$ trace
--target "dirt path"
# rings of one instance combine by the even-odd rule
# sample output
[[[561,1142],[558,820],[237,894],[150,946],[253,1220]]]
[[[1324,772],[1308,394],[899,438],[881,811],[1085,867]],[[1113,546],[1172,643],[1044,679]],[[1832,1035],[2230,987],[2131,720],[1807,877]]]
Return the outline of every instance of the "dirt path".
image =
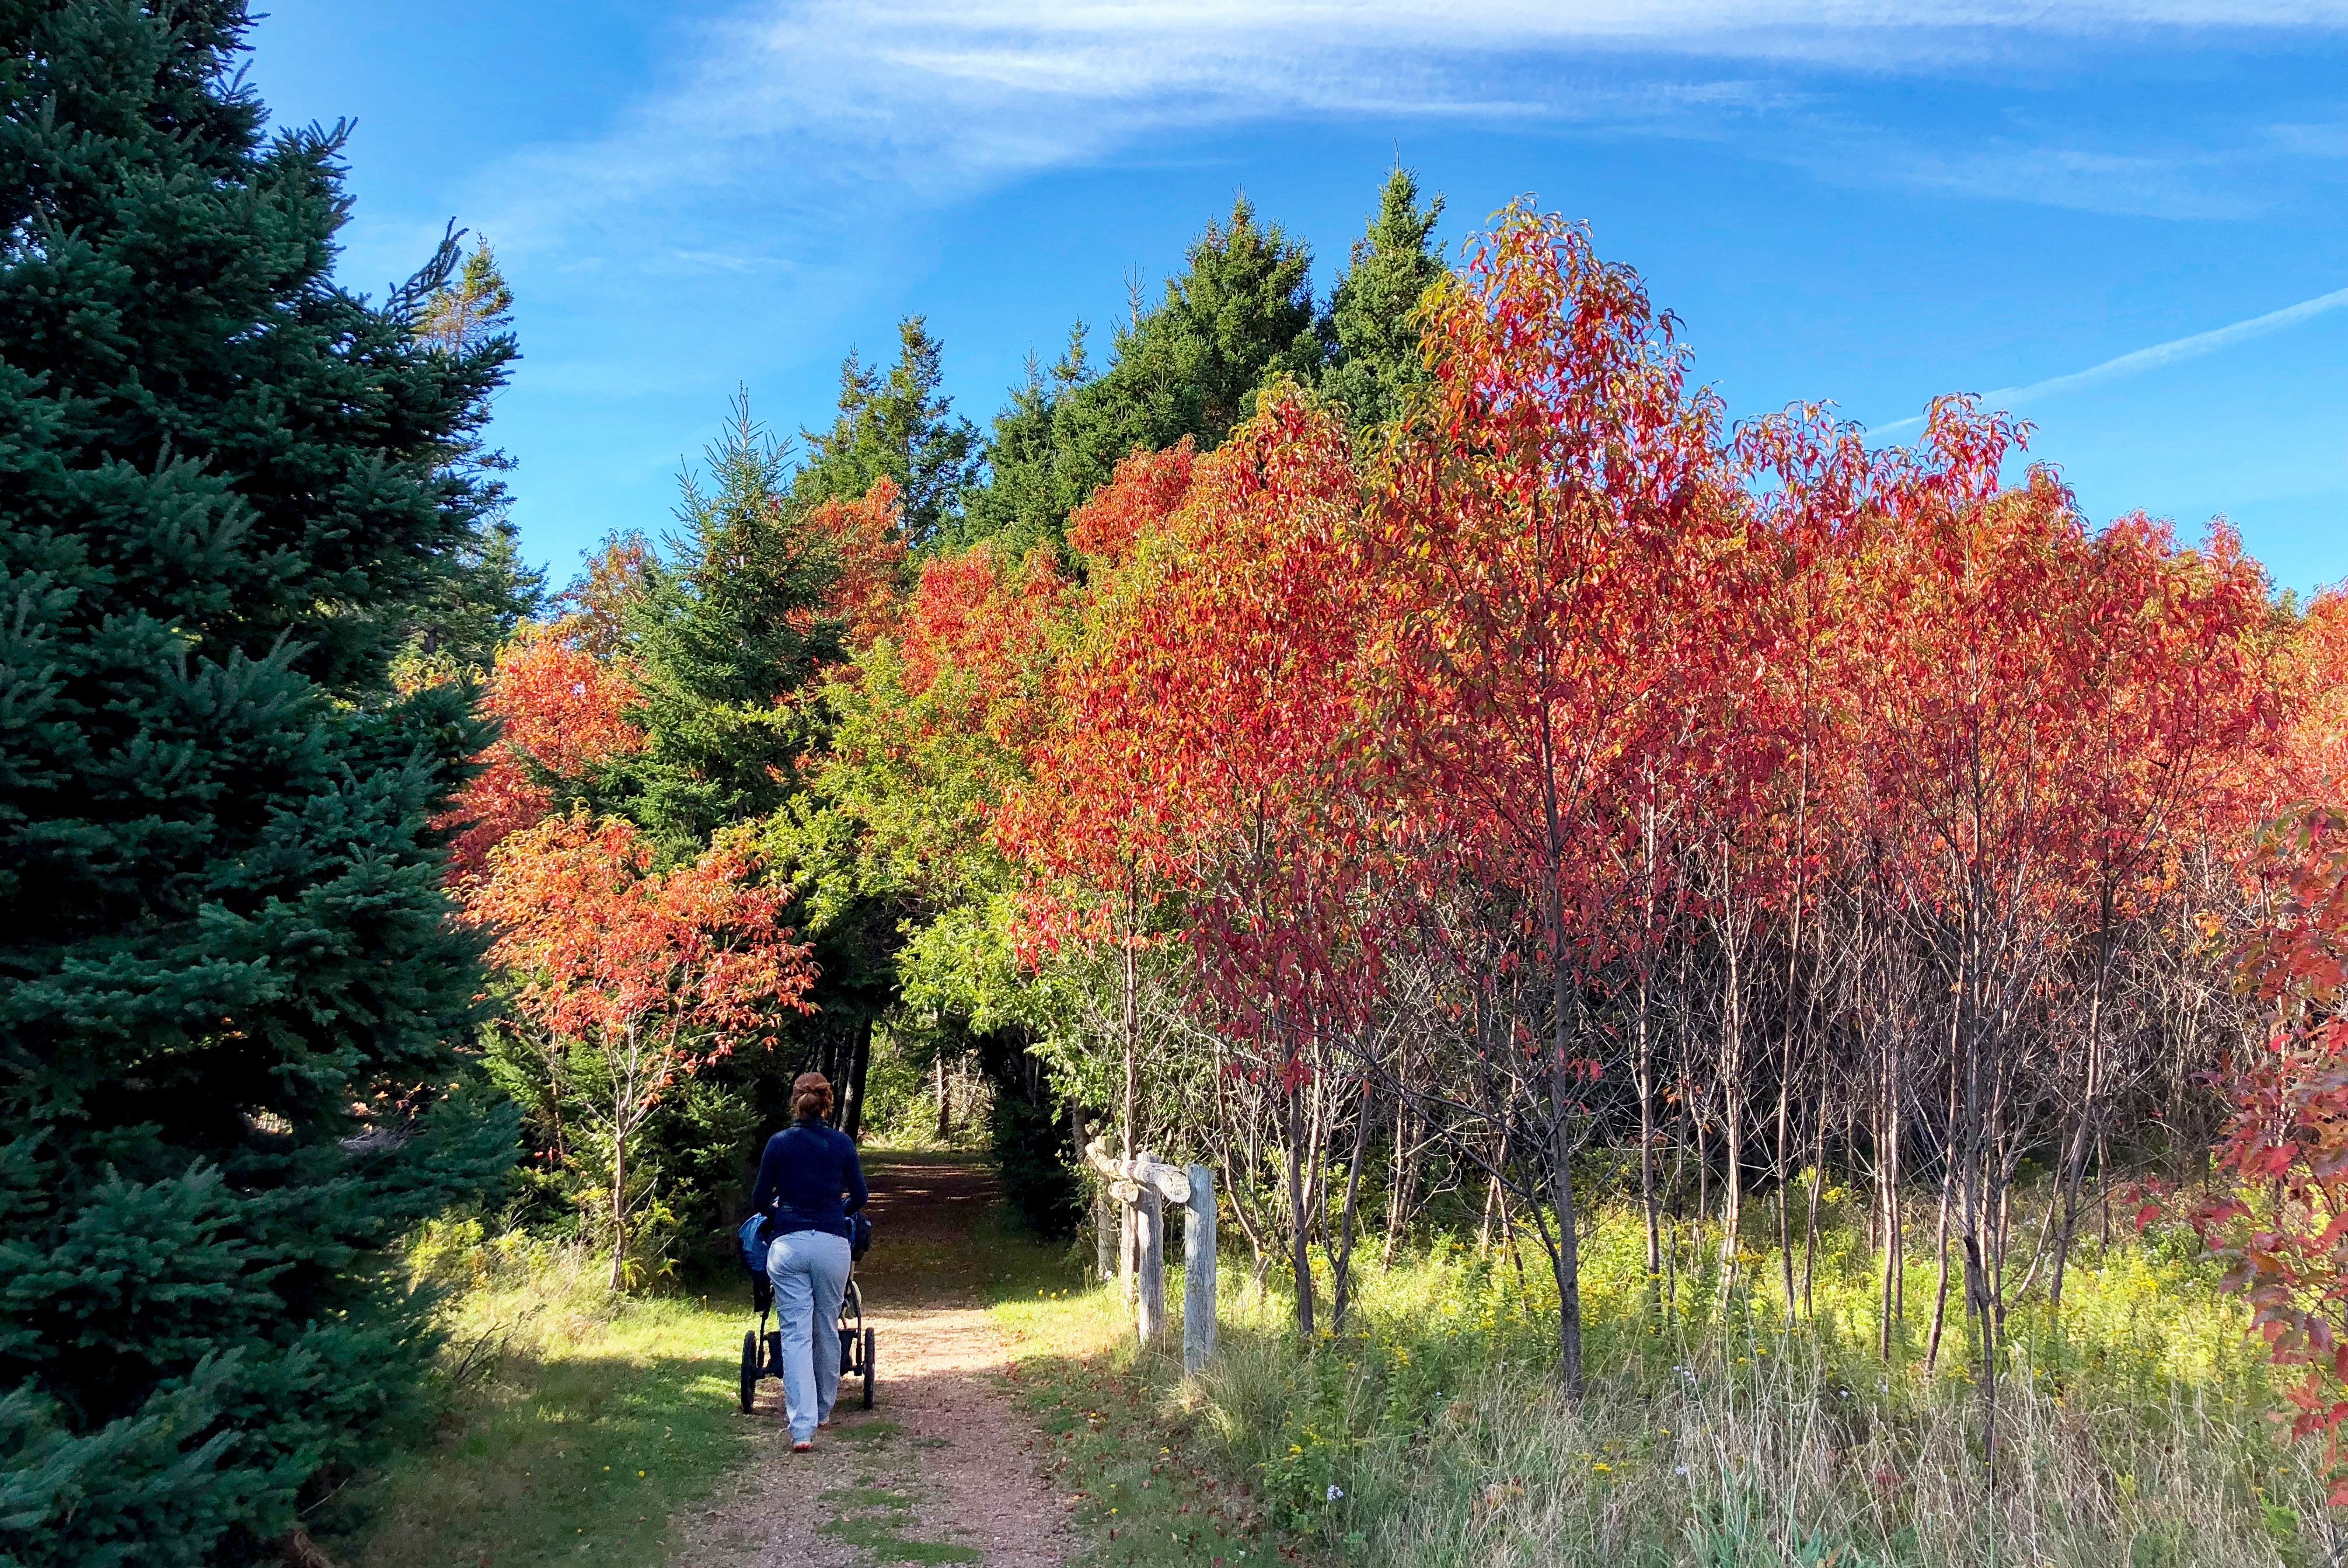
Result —
[[[749,1471],[686,1524],[671,1568],[864,1568],[892,1562],[980,1563],[985,1568],[1056,1568],[1073,1553],[1066,1508],[1035,1470],[1036,1436],[997,1382],[1006,1357],[982,1300],[987,1259],[979,1249],[982,1222],[995,1195],[991,1173],[974,1161],[876,1155],[867,1163],[878,1241],[858,1273],[878,1342],[876,1409],[858,1409],[854,1380],[844,1382],[837,1425],[819,1434],[814,1455],[790,1454],[778,1380],[762,1382],[755,1415],[759,1431]]]

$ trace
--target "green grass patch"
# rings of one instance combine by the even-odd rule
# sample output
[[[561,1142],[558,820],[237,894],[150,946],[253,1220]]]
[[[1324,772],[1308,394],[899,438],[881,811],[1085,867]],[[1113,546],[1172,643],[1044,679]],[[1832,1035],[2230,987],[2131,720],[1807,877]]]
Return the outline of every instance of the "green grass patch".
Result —
[[[877,1563],[907,1563],[921,1564],[966,1563],[981,1562],[983,1553],[973,1548],[955,1543],[913,1540],[899,1534],[889,1522],[866,1519],[831,1521],[819,1527],[822,1532],[870,1553]]]
[[[865,1446],[877,1444],[901,1435],[903,1430],[901,1424],[882,1418],[852,1425],[839,1425],[831,1430],[832,1440],[851,1445]]]
[[[742,1315],[686,1299],[613,1301],[545,1276],[474,1292],[456,1312],[449,1364],[468,1368],[449,1390],[441,1442],[408,1454],[347,1500],[369,1523],[364,1538],[330,1541],[335,1559],[366,1568],[532,1568],[539,1563],[632,1568],[667,1561],[673,1513],[703,1498],[749,1459],[756,1429],[738,1414],[735,1396]]]
[[[830,1489],[821,1493],[819,1501],[839,1515],[818,1527],[823,1532],[869,1553],[876,1564],[906,1563],[926,1565],[978,1562],[982,1554],[971,1547],[953,1542],[923,1540],[907,1533],[918,1506],[911,1491],[877,1485],[867,1480],[850,1487]]]
[[[911,1511],[916,1506],[911,1495],[906,1491],[861,1483],[851,1487],[829,1489],[819,1495],[822,1501],[839,1511],[881,1509]]]
[[[1272,1520],[1262,1496],[1223,1447],[1199,1428],[1197,1407],[1185,1399],[1179,1363],[1137,1352],[1127,1327],[1122,1301],[1111,1291],[1065,1288],[998,1306],[997,1316],[1013,1342],[1013,1365],[1006,1377],[1016,1401],[1041,1427],[1049,1445],[1048,1473],[1056,1491],[1076,1501],[1073,1520],[1086,1543],[1079,1563],[1101,1568],[1241,1568],[1300,1561],[1304,1543]]]

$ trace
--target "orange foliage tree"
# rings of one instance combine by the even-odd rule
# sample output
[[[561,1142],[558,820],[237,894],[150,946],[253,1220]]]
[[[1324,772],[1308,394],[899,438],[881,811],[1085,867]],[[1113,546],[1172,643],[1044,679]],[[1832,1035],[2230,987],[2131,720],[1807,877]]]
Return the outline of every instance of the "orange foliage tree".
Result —
[[[1146,520],[1120,538],[1126,568],[1094,610],[1091,641],[1067,678],[1072,743],[1055,761],[1093,763],[1069,803],[1079,810],[1066,825],[1088,839],[1110,826],[1103,816],[1148,824],[1159,871],[1179,898],[1200,992],[1220,1040],[1241,1049],[1230,1066],[1268,1091],[1281,1108],[1278,1131],[1298,1323],[1308,1336],[1315,1324],[1310,1241],[1327,1218],[1320,1193],[1328,1117],[1305,1114],[1305,1097],[1349,1040],[1369,1028],[1378,948],[1361,918],[1364,877],[1379,825],[1362,723],[1360,650],[1370,589],[1360,556],[1360,489],[1344,423],[1283,384],[1266,391],[1256,415],[1196,464],[1179,447],[1160,466],[1133,457],[1091,505],[1107,510],[1120,486],[1144,489]],[[1351,1228],[1349,1207],[1333,1256],[1342,1327]],[[1178,497],[1167,477],[1178,469],[1188,482]]]
[[[572,813],[511,834],[489,852],[488,873],[465,888],[465,915],[494,935],[488,957],[514,979],[513,1009],[544,1058],[549,1081],[582,1091],[609,1163],[611,1285],[625,1283],[634,1171],[629,1159],[646,1120],[675,1083],[737,1049],[771,1047],[780,1014],[811,1010],[804,996],[817,976],[808,948],[781,919],[788,894],[759,878],[759,866],[743,848],[724,840],[690,864],[655,872],[651,847],[630,824]]]
[[[483,697],[484,710],[500,724],[500,739],[479,757],[480,769],[441,823],[456,831],[451,852],[451,878],[458,881],[478,876],[486,867],[490,851],[506,837],[543,819],[555,805],[554,783],[580,780],[605,763],[634,753],[644,744],[644,733],[628,717],[637,694],[624,670],[546,628],[527,628],[499,651]]]
[[[849,647],[861,647],[892,629],[904,590],[903,579],[908,552],[902,531],[901,497],[896,484],[885,476],[876,480],[866,496],[853,500],[828,498],[808,512],[808,524],[831,552],[836,574],[819,615],[841,622]],[[811,613],[807,619],[810,626],[819,616]]]
[[[2331,1502],[2348,1506],[2348,1471],[2341,1468],[2342,1430],[2348,1426],[2348,1337],[2338,1326],[2348,1312],[2348,811],[2328,805],[2303,807],[2267,836],[2257,868],[2273,904],[2270,919],[2243,950],[2243,979],[2272,1021],[2267,1039],[2230,1084],[2233,1111],[2217,1147],[2215,1163],[2232,1187],[2189,1215],[2206,1243],[2230,1265],[2225,1284],[2245,1296],[2271,1361],[2296,1373],[2288,1390],[2294,1437],[2322,1437],[2333,1472]]]
[[[1109,480],[1070,515],[1068,541],[1076,550],[1112,567],[1124,565],[1143,538],[1155,533],[1183,501],[1189,489],[1196,456],[1194,440],[1187,436],[1164,451],[1137,450],[1117,465]]]
[[[1685,387],[1685,361],[1632,273],[1598,260],[1583,230],[1515,209],[1472,257],[1465,276],[1440,282],[1421,304],[1430,391],[1380,456],[1373,507],[1374,559],[1385,581],[1377,632],[1386,726],[1426,819],[1509,910],[1502,918],[1522,937],[1521,967],[1483,999],[1498,1025],[1479,1053],[1497,1093],[1483,1102],[1528,1170],[1529,1205],[1560,1290],[1560,1378],[1570,1396],[1582,1386],[1578,1217],[1572,1172],[1599,1054],[1588,1034],[1592,992],[1608,989],[1602,934],[1621,887],[1606,875],[1632,821],[1642,770],[1685,740],[1671,711],[1702,672],[1681,657],[1722,595],[1716,574],[1740,529],[1742,501],[1725,464],[1716,402]]]

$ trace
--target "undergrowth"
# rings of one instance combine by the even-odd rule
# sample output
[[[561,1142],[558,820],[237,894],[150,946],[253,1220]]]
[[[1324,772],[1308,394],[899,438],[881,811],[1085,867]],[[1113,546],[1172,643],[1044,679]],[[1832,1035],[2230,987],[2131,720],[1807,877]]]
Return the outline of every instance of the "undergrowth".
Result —
[[[1879,1358],[1875,1263],[1853,1231],[1830,1230],[1812,1270],[1810,1312],[1789,1326],[1775,1259],[1746,1254],[1725,1290],[1715,1260],[1677,1271],[1664,1291],[1650,1287],[1636,1217],[1613,1214],[1598,1224],[1583,1257],[1589,1388],[1577,1406],[1555,1390],[1554,1297],[1542,1260],[1443,1244],[1363,1279],[1349,1332],[1299,1345],[1285,1296],[1225,1267],[1220,1356],[1203,1378],[1186,1381],[1168,1358],[1133,1352],[1116,1292],[1094,1290],[1012,1303],[1002,1316],[1031,1353],[1022,1375],[1068,1383],[1066,1345],[1097,1344],[1109,1394],[1134,1408],[1091,1429],[1144,1419],[1175,1438],[1155,1461],[1241,1492],[1248,1542],[1290,1540],[1344,1560],[1411,1568],[1591,1563],[1734,1568],[1756,1565],[2126,1564],[2129,1568],[2318,1564],[2338,1550],[2314,1451],[2287,1445],[2273,1417],[2278,1400],[2239,1305],[2218,1292],[2205,1265],[2157,1239],[2089,1248],[2071,1274],[2059,1332],[2038,1304],[2015,1310],[2000,1356],[1998,1457],[1984,1464],[1979,1354],[1955,1293],[1938,1364],[1924,1358],[1937,1275],[1928,1263],[1909,1271],[1907,1322]],[[1205,1554],[1141,1553],[1107,1562],[1207,1561]],[[1131,1460],[1086,1474],[1137,1486]],[[1679,1262],[1694,1265],[1705,1250],[1683,1235]]]

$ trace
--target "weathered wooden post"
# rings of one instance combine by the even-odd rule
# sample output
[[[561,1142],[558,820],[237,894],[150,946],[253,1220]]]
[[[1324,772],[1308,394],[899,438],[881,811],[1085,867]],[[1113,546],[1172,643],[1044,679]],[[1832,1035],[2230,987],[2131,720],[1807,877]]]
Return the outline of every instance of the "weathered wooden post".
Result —
[[[1165,1330],[1164,1225],[1164,1198],[1155,1184],[1143,1183],[1135,1209],[1138,1257],[1137,1332],[1142,1345],[1154,1348],[1162,1342]]]
[[[1202,1371],[1214,1353],[1216,1337],[1217,1251],[1215,1188],[1212,1172],[1202,1164],[1189,1166],[1189,1193],[1186,1207],[1184,1246],[1185,1288],[1183,1331],[1184,1373],[1193,1376]]]
[[[1121,1293],[1128,1303],[1134,1302],[1137,1286],[1136,1267],[1138,1222],[1137,1215],[1138,1190],[1128,1179],[1112,1184],[1112,1194],[1118,1203],[1120,1215],[1118,1276]]]
[[[1184,1365],[1187,1373],[1200,1369],[1213,1351],[1215,1337],[1215,1214],[1213,1177],[1206,1166],[1173,1167],[1143,1150],[1129,1161],[1111,1158],[1097,1137],[1085,1146],[1086,1163],[1101,1177],[1103,1193],[1117,1202],[1124,1222],[1120,1275],[1127,1298],[1135,1303],[1138,1336],[1143,1344],[1156,1348],[1165,1337],[1164,1216],[1167,1203],[1186,1207],[1185,1246]]]

